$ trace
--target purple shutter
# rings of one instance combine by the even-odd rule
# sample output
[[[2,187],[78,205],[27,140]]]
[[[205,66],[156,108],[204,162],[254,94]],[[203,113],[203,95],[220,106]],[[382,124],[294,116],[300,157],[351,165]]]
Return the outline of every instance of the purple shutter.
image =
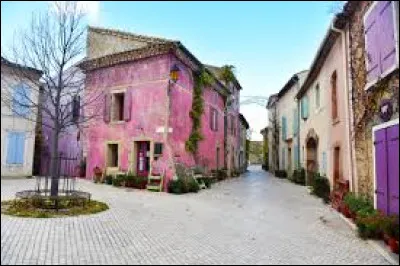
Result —
[[[380,40],[381,62],[381,72],[383,73],[393,67],[396,63],[396,43],[395,39],[394,18],[393,6],[394,2],[392,1],[383,1],[376,4],[379,12],[379,27],[380,25],[378,40]]]
[[[128,122],[131,120],[132,106],[132,94],[130,89],[128,89],[125,94],[124,101],[124,119],[127,123]]]
[[[386,129],[382,129],[375,132],[375,143],[374,141],[375,149],[375,160],[376,182],[376,191],[375,191],[377,199],[377,208],[387,214],[388,201],[387,184],[388,173],[387,164],[387,159],[386,136]]]
[[[379,14],[377,10],[376,5],[374,8],[365,19],[365,40],[366,56],[365,61],[366,59],[367,73],[367,82],[370,82],[374,80],[379,77],[380,73],[379,47],[378,36],[378,20]]]
[[[105,123],[109,123],[111,120],[111,107],[112,95],[109,93],[108,92],[105,96],[104,105],[104,116],[103,118]]]
[[[388,164],[388,192],[389,214],[399,214],[399,125],[395,125],[387,129],[387,144]]]

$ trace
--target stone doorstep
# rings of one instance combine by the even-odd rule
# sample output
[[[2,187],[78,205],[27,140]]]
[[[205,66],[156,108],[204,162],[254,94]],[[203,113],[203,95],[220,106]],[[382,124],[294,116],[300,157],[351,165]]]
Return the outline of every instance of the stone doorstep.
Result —
[[[399,255],[391,252],[386,246],[384,242],[381,240],[367,240],[366,242],[370,245],[379,253],[390,263],[393,265],[399,265]],[[344,216],[344,215],[332,208],[330,208],[334,211],[347,223],[352,230],[356,232],[357,230],[357,226],[349,219]]]

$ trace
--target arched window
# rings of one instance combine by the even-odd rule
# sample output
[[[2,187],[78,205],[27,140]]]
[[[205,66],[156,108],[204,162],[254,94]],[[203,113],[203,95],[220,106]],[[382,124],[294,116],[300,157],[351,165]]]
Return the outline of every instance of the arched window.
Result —
[[[334,71],[331,77],[331,94],[332,112],[332,119],[335,120],[338,118],[337,98],[337,73],[338,72]]]

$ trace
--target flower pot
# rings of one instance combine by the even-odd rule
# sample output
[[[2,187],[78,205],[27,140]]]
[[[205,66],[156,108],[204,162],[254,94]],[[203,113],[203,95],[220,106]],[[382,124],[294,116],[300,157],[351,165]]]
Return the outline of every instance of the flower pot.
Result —
[[[383,234],[383,239],[385,244],[388,245],[389,245],[389,241],[390,237],[388,234],[384,233]]]
[[[398,254],[399,252],[399,242],[394,238],[390,238],[388,241],[389,246],[391,251],[394,253]]]

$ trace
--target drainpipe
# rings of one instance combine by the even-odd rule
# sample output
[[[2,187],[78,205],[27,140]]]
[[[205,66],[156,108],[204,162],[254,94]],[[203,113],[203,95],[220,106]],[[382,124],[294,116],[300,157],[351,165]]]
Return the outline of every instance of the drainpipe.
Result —
[[[345,102],[346,107],[345,110],[346,124],[345,122],[346,128],[346,134],[347,144],[350,151],[348,154],[350,165],[349,164],[350,170],[350,176],[349,181],[350,191],[355,192],[356,183],[354,180],[355,173],[354,175],[355,168],[354,163],[354,156],[353,143],[351,140],[352,130],[351,126],[353,121],[352,112],[350,105],[353,104],[349,100],[349,89],[351,92],[351,83],[349,79],[351,75],[347,75],[351,69],[349,63],[347,49],[348,42],[347,41],[348,35],[345,30],[338,29],[334,26],[335,18],[331,24],[331,30],[340,34],[342,38],[343,60],[343,67],[345,75]]]

